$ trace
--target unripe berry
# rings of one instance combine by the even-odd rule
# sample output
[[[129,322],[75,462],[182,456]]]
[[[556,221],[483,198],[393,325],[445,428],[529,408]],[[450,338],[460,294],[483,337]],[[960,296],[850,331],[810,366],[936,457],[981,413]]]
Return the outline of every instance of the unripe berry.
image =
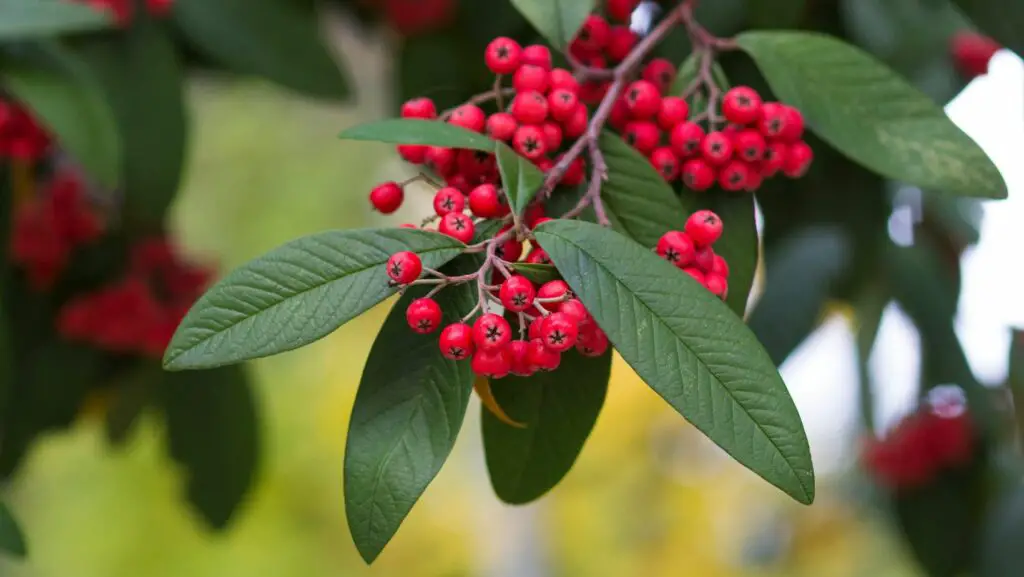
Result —
[[[583,356],[590,357],[600,357],[608,350],[610,343],[606,333],[595,325],[581,332],[577,341],[576,348]]]
[[[475,322],[473,326],[473,340],[479,350],[484,351],[496,351],[504,348],[511,340],[512,331],[508,322],[501,316],[492,313],[488,313],[479,317]]]
[[[704,160],[709,164],[713,166],[722,166],[729,162],[733,154],[733,147],[730,138],[721,132],[716,131],[707,134],[701,143],[701,153]]]
[[[704,281],[702,284],[713,294],[724,300],[727,296],[728,288],[728,283],[725,278],[712,272],[710,272],[704,275]]]
[[[663,146],[654,150],[651,154],[650,159],[651,163],[663,178],[667,182],[673,182],[679,177],[680,171],[680,164],[678,159],[671,147]]]
[[[685,233],[694,243],[698,247],[704,247],[712,245],[721,237],[723,230],[723,224],[721,219],[715,212],[708,210],[700,210],[690,215],[685,225]]]
[[[420,298],[411,302],[406,312],[406,316],[408,324],[413,331],[419,334],[429,334],[437,329],[442,319],[442,311],[440,306],[437,302],[430,298]]]
[[[460,191],[452,187],[445,187],[438,190],[433,200],[433,205],[435,212],[438,216],[444,216],[453,212],[463,212],[465,205],[465,197]]]
[[[564,122],[570,119],[575,112],[579,102],[577,94],[573,91],[565,89],[556,89],[551,92],[548,97],[549,110],[551,117],[560,122]]]
[[[698,158],[685,161],[681,171],[682,179],[685,185],[692,190],[697,191],[704,191],[710,188],[714,184],[716,177],[715,171],[707,162]]]
[[[761,165],[760,175],[764,178],[769,178],[775,175],[778,171],[782,169],[788,155],[789,146],[781,141],[769,142],[765,150]]]
[[[485,53],[485,62],[488,68],[495,74],[510,74],[516,71],[520,66],[523,60],[524,52],[520,45],[513,39],[504,37],[500,37],[493,40],[487,47]]]
[[[513,147],[518,153],[527,158],[532,159],[536,159],[542,157],[548,150],[545,135],[543,131],[540,127],[533,125],[524,125],[517,128],[513,140]]]
[[[394,283],[402,285],[408,284],[418,279],[422,272],[422,263],[420,257],[415,253],[408,251],[402,251],[392,255],[387,262],[386,267],[386,273]]]
[[[560,125],[552,121],[548,121],[541,125],[541,129],[544,137],[545,147],[545,152],[555,151],[560,148],[563,140],[563,131]],[[541,169],[546,172],[548,170]]]
[[[574,75],[568,70],[560,68],[556,68],[550,71],[549,78],[549,84],[551,91],[560,90],[567,90],[577,94],[580,86]]]
[[[507,348],[510,365],[510,374],[521,377],[528,377],[534,374],[536,370],[534,366],[530,361],[530,343],[523,340],[516,340],[511,342]]]
[[[506,377],[509,373],[511,369],[511,365],[509,355],[507,349],[503,348],[501,349],[492,351],[478,350],[473,356],[471,363],[471,369],[475,374],[493,379],[500,379]]]
[[[511,112],[520,123],[525,124],[539,124],[545,121],[548,115],[548,103],[546,98],[538,92],[532,91],[517,94],[512,103],[511,108]]]
[[[531,45],[524,48],[522,54],[522,63],[538,66],[547,70],[551,70],[552,66],[552,58],[550,50],[545,45]]]
[[[557,312],[549,315],[543,319],[541,327],[541,335],[545,346],[550,350],[559,353],[565,352],[575,345],[578,335],[578,326],[574,319],[563,313]]]
[[[531,365],[540,371],[546,371],[548,372],[556,370],[560,364],[561,356],[559,353],[552,351],[546,347],[543,338],[531,338],[528,358]],[[539,319],[533,323],[540,328],[543,319]]]
[[[664,131],[671,131],[677,126],[687,121],[689,113],[689,106],[685,99],[673,96],[662,98],[657,118],[657,122]]]
[[[473,354],[475,347],[472,336],[472,330],[470,326],[464,323],[456,323],[445,327],[440,336],[439,341],[439,347],[444,357],[450,360],[454,360],[458,361],[466,359]]]
[[[639,41],[639,37],[627,26],[612,26],[608,43],[605,49],[607,56],[614,62],[620,62],[628,56]]]
[[[623,137],[626,142],[643,154],[648,155],[657,147],[661,139],[661,133],[656,124],[649,121],[633,121],[627,124]]]
[[[563,186],[573,187],[581,185],[585,179],[585,162],[582,157],[577,157],[569,166],[559,184]]]
[[[676,74],[676,68],[671,62],[663,58],[657,58],[650,61],[644,68],[642,72],[642,78],[654,84],[658,89],[661,94],[666,94],[670,89],[675,80]]]
[[[437,117],[437,111],[435,103],[429,98],[424,97],[420,97],[409,100],[402,105],[401,110],[401,117],[406,118],[433,119]]]
[[[455,108],[448,122],[475,132],[483,132],[486,122],[486,114],[478,106],[470,104],[465,104]]]
[[[673,149],[679,157],[685,159],[697,154],[705,137],[705,131],[700,125],[694,122],[685,122],[675,125],[670,134],[670,142]]]
[[[469,199],[469,206],[472,213],[476,216],[482,218],[497,218],[502,216],[503,208],[500,198],[500,194],[496,186],[492,184],[483,184],[476,187],[470,192]]]
[[[650,119],[657,115],[661,106],[661,96],[658,87],[654,84],[645,80],[638,80],[629,85],[625,92],[625,100],[630,112],[634,119],[641,120],[645,120]]]
[[[449,213],[443,217],[439,225],[439,232],[449,236],[467,244],[472,240],[475,232],[475,227],[471,218],[464,214],[460,213]]]
[[[800,178],[806,174],[813,160],[813,150],[806,142],[800,141],[789,146],[782,169],[783,173],[790,178]]]
[[[604,18],[595,14],[591,14],[586,19],[573,40],[579,47],[587,51],[594,52],[602,50],[607,44],[610,38],[611,33],[610,26]]]
[[[639,5],[641,0],[608,0],[606,8],[608,14],[610,18],[618,22],[629,23],[633,13]]]
[[[737,86],[727,91],[722,100],[722,112],[726,119],[735,124],[744,125],[755,123],[760,119],[763,101],[754,89],[746,86]]]
[[[802,138],[805,126],[804,118],[801,112],[794,107],[787,105],[783,105],[782,113],[784,121],[780,136],[782,140],[790,143],[798,141]]]
[[[383,214],[390,214],[396,211],[401,205],[404,199],[404,192],[401,186],[395,182],[391,181],[379,185],[372,189],[369,197],[372,205],[375,209]]]
[[[765,102],[762,107],[762,115],[757,127],[765,137],[769,139],[780,138],[786,124],[786,115],[784,106],[776,102]]]
[[[691,238],[685,233],[681,231],[669,231],[662,236],[659,240],[656,247],[656,252],[659,256],[678,267],[683,268],[692,264],[695,256],[695,247]]]
[[[534,91],[543,93],[547,91],[549,83],[549,74],[547,70],[539,66],[527,64],[520,67],[515,73],[513,77],[513,87],[518,92],[523,92]]]
[[[758,162],[763,158],[766,146],[766,142],[764,137],[759,131],[752,129],[744,129],[737,132],[732,138],[734,151],[737,157],[747,162]]]
[[[491,115],[487,121],[486,127],[488,135],[495,140],[506,141],[510,140],[513,136],[518,125],[518,123],[513,115],[505,112],[500,112]]]
[[[729,275],[730,270],[726,260],[722,256],[715,254],[713,260],[713,264],[710,272],[723,277],[727,279]]]
[[[454,150],[450,148],[435,146],[429,146],[425,156],[425,165],[443,178],[446,178],[452,174],[456,163],[456,156]]]
[[[720,170],[718,180],[719,186],[724,190],[732,192],[743,190],[748,180],[750,169],[748,164],[740,160],[731,160]]]
[[[571,139],[576,139],[583,135],[589,127],[589,112],[585,104],[579,103],[570,119],[564,123],[564,136]]]
[[[507,279],[502,284],[499,293],[500,299],[504,308],[512,312],[522,312],[527,310],[532,307],[536,295],[534,286],[528,279],[520,275],[513,275]]]

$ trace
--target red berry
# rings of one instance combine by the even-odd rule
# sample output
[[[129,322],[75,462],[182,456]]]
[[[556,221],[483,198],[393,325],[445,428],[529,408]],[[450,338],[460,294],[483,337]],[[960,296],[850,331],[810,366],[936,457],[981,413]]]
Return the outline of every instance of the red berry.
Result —
[[[643,154],[648,155],[657,147],[661,139],[661,132],[656,124],[650,121],[633,121],[627,124],[624,134],[625,141]]]
[[[673,149],[680,158],[687,158],[692,156],[697,153],[705,137],[705,131],[698,123],[688,121],[675,125],[670,134],[670,142]]]
[[[523,243],[515,238],[513,237],[500,244],[495,249],[495,253],[498,258],[508,262],[517,262],[522,255],[523,247]]]
[[[961,74],[968,79],[972,79],[987,73],[990,60],[1003,47],[991,38],[972,32],[960,32],[954,35],[950,43],[950,48],[954,63]]]
[[[676,68],[671,62],[663,58],[657,58],[650,61],[644,68],[642,72],[642,78],[647,81],[653,83],[658,89],[661,94],[667,93],[671,88],[676,76]]]
[[[563,136],[563,132],[561,126],[554,122],[549,121],[544,123],[541,127],[544,137],[546,151],[554,151],[561,147]]]
[[[549,83],[549,74],[547,70],[539,66],[527,64],[520,67],[515,73],[513,80],[513,87],[518,92],[523,92],[534,91],[543,93],[547,91]]]
[[[493,154],[488,152],[468,149],[457,151],[456,158],[457,173],[465,177],[469,181],[478,181],[480,177],[488,173],[493,166],[496,166],[496,160]]]
[[[507,348],[510,365],[510,373],[516,376],[524,377],[528,377],[534,374],[536,370],[534,366],[530,361],[530,343],[523,340],[516,340],[511,342]]]
[[[371,190],[369,199],[372,205],[376,210],[384,214],[390,214],[396,211],[402,204],[404,197],[404,192],[401,186],[392,181],[381,184]]]
[[[656,149],[651,153],[650,160],[652,164],[666,182],[672,182],[679,177],[680,169],[680,165],[679,161],[671,147],[663,146]]]
[[[578,335],[578,326],[574,319],[563,313],[556,312],[549,315],[543,319],[541,327],[541,335],[545,346],[550,350],[561,354],[575,345]]]
[[[426,154],[429,147],[421,145],[397,145],[396,149],[400,156],[407,162],[418,165],[424,163],[426,158]]]
[[[404,103],[401,108],[401,117],[408,118],[433,119],[437,117],[437,111],[435,103],[429,98],[423,97],[418,97],[410,100]]]
[[[596,105],[606,96],[611,83],[598,81],[590,81],[582,84],[578,93],[580,101],[586,104]]]
[[[528,359],[531,365],[540,371],[554,371],[559,367],[561,358],[560,354],[547,348],[543,339],[539,337],[531,339]],[[543,319],[538,319],[533,324],[539,327],[542,326]]]
[[[536,295],[534,286],[531,281],[524,277],[519,275],[514,275],[506,279],[501,286],[499,294],[503,307],[512,312],[522,312],[527,310],[532,307]]]
[[[610,59],[615,62],[620,62],[627,57],[639,41],[639,37],[627,26],[612,26],[608,43],[604,51]]]
[[[543,317],[540,317],[531,322],[528,329],[528,337],[531,341],[535,339],[541,339],[541,329],[542,325]]]
[[[491,115],[487,120],[486,127],[488,135],[495,140],[506,141],[510,140],[519,124],[511,113],[500,112]]]
[[[761,160],[764,155],[766,144],[765,138],[759,131],[752,129],[744,129],[736,133],[733,137],[733,146],[736,156],[741,159],[748,162],[756,162]]]
[[[464,194],[466,194],[472,189],[468,179],[465,174],[457,172],[445,178],[447,186],[455,189]]]
[[[765,150],[761,165],[761,169],[760,173],[762,177],[767,178],[774,176],[780,170],[781,170],[787,159],[789,146],[783,142],[775,141],[768,144]]]
[[[444,216],[453,212],[461,213],[465,207],[465,197],[460,191],[452,187],[444,187],[437,192],[433,200],[433,205],[435,212],[438,216]]]
[[[683,182],[689,188],[695,191],[704,191],[710,188],[714,183],[716,179],[715,170],[706,162],[702,159],[692,159],[684,162],[681,172]]]
[[[726,260],[722,256],[715,254],[713,259],[713,263],[710,272],[728,279],[729,273],[729,267]]]
[[[754,89],[746,86],[737,86],[727,91],[722,100],[722,112],[726,119],[735,124],[744,125],[755,123],[760,119],[762,104],[762,99]]]
[[[714,257],[716,256],[711,246],[708,245],[697,248],[694,258],[695,267],[703,273],[710,272],[714,266]]]
[[[395,283],[403,285],[408,284],[418,279],[422,272],[422,263],[420,257],[415,253],[408,251],[402,251],[392,255],[387,262],[386,267],[386,273]]]
[[[585,179],[585,163],[582,157],[577,157],[569,166],[559,184],[563,186],[573,187],[581,185]]]
[[[564,136],[573,139],[578,138],[584,134],[588,128],[589,122],[589,112],[585,104],[579,103],[570,119],[564,123]]]
[[[457,361],[466,359],[473,354],[475,348],[472,337],[472,330],[470,326],[464,323],[456,323],[445,327],[440,336],[439,341],[439,346],[443,356],[448,359]]]
[[[723,224],[719,216],[711,210],[700,210],[692,214],[687,220],[685,227],[685,232],[698,248],[712,245],[721,237],[723,230]]]
[[[790,178],[800,178],[806,174],[813,160],[813,150],[806,142],[800,141],[789,146],[782,169],[783,173]]]
[[[740,160],[730,160],[720,171],[718,177],[719,186],[724,190],[732,192],[743,190],[748,180],[750,169],[748,164]]]
[[[703,159],[712,166],[721,166],[729,162],[733,154],[733,146],[729,137],[721,132],[716,131],[707,134],[701,143],[701,151]]]
[[[452,174],[455,167],[456,157],[454,150],[450,148],[434,146],[429,146],[425,156],[425,164],[438,175],[444,178]]]
[[[541,93],[534,91],[518,93],[511,104],[511,112],[520,123],[525,124],[539,124],[545,121],[548,115],[548,104],[547,100]]]
[[[506,377],[509,373],[511,369],[510,357],[507,349],[503,348],[498,350],[490,351],[478,350],[473,356],[471,363],[471,369],[475,374],[495,379],[500,379]]]
[[[468,244],[473,238],[475,231],[474,223],[470,217],[461,213],[449,213],[443,217],[439,225],[439,232]]]
[[[550,50],[545,45],[531,45],[524,48],[522,54],[522,63],[538,66],[547,70],[551,70],[552,66],[552,58]]]
[[[539,202],[536,202],[529,205],[524,212],[523,219],[523,223],[530,229],[534,228],[538,220],[546,216],[544,205]]]
[[[728,288],[728,283],[725,278],[712,272],[710,272],[706,274],[705,273],[703,285],[712,293],[724,300],[727,296]]]
[[[568,70],[560,68],[556,68],[550,71],[549,78],[549,83],[551,91],[562,90],[567,90],[575,94],[579,91],[579,84],[574,75]]]
[[[779,137],[786,142],[796,142],[802,138],[805,126],[803,115],[799,110],[791,106],[783,105],[783,126]]]
[[[649,81],[643,80],[638,80],[629,85],[625,92],[625,99],[628,107],[634,119],[641,120],[646,120],[654,117],[659,112],[661,105],[661,95],[657,86]]]
[[[760,188],[763,183],[764,178],[761,174],[761,165],[748,164],[747,179],[743,187],[744,190],[750,192],[755,192]]]
[[[512,331],[508,322],[501,316],[491,313],[483,315],[476,320],[473,326],[473,339],[478,349],[482,351],[494,351],[502,349],[511,341]]]
[[[563,280],[556,280],[554,281],[550,281],[542,285],[537,292],[537,298],[546,300],[551,299],[561,299],[570,293],[570,288]]]
[[[536,247],[531,250],[526,259],[526,262],[530,264],[551,264],[551,261],[545,250],[538,247]]]
[[[577,94],[573,91],[565,89],[556,89],[549,94],[548,98],[549,110],[552,118],[560,122],[564,122],[570,119],[576,111],[579,101]]]
[[[542,217],[535,220],[531,228],[532,229],[537,227],[546,222],[549,222],[554,220],[554,219],[544,216],[546,217]]]
[[[492,184],[483,184],[476,187],[470,192],[469,199],[469,206],[472,213],[476,216],[482,218],[497,218],[502,216],[503,208],[500,198],[500,194],[496,186]]]
[[[486,122],[486,115],[480,107],[470,104],[465,104],[456,108],[449,119],[449,123],[462,127],[475,132],[483,132]]]
[[[550,171],[554,165],[554,161],[549,157],[545,156],[535,159],[530,159],[533,163],[541,172],[546,173]],[[547,142],[548,135],[545,133],[545,141]],[[544,132],[543,127],[542,128],[542,132]]]
[[[610,18],[619,22],[629,23],[632,15],[642,0],[608,0],[606,8]]]
[[[761,118],[758,124],[758,128],[767,139],[780,138],[785,128],[786,122],[786,116],[785,108],[782,104],[775,102],[765,102],[762,107],[762,113]]]
[[[620,96],[614,103],[609,116],[608,124],[621,133],[632,119],[631,114],[627,103],[624,96]]]
[[[672,96],[662,98],[657,118],[657,122],[664,131],[671,131],[677,126],[686,122],[689,112],[689,107],[687,102],[683,98]]]
[[[683,269],[683,272],[687,273],[695,280],[702,285],[704,284],[704,273],[696,267],[688,267]]]
[[[656,252],[659,256],[680,268],[689,267],[695,257],[695,246],[693,240],[685,233],[681,231],[669,231],[662,236],[659,240],[656,247]]]
[[[407,321],[410,327],[415,332],[419,334],[429,334],[437,329],[442,319],[442,311],[440,306],[437,302],[430,298],[422,298],[412,301],[407,309],[406,314]]]
[[[584,50],[592,52],[598,51],[604,48],[607,44],[609,40],[611,32],[610,26],[604,18],[598,15],[590,14],[586,19],[574,38],[573,42]]]
[[[584,356],[589,357],[600,357],[607,351],[610,345],[609,340],[605,332],[595,325],[586,330],[581,332],[578,338],[576,346],[577,350]]]
[[[493,40],[487,47],[485,53],[485,61],[488,68],[495,74],[510,74],[516,71],[524,60],[524,51],[516,41],[510,38],[500,37]]]
[[[580,331],[590,328],[593,324],[593,318],[579,299],[570,299],[557,306],[557,312],[567,315],[575,321]]]
[[[548,151],[546,138],[544,132],[540,127],[533,125],[524,125],[517,128],[513,140],[513,147],[518,153],[527,158],[532,159],[536,159],[541,157]]]

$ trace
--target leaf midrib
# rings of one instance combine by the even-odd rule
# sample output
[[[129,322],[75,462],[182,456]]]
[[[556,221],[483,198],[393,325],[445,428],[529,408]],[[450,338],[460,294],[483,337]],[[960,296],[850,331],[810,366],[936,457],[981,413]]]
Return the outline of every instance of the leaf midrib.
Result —
[[[700,366],[704,367],[725,392],[727,396],[736,406],[740,407],[759,433],[764,436],[772,447],[787,465],[790,471],[804,491],[805,497],[810,498],[811,494],[801,477],[774,440],[758,422],[749,413],[737,399],[730,389],[725,386],[716,372],[711,369],[679,336],[676,332],[655,313],[648,304],[641,299],[624,283],[606,267],[593,257],[591,253],[575,242],[568,238],[548,231],[543,231],[538,234],[546,234],[560,239],[576,248],[582,253],[587,254],[594,266],[600,268],[626,290],[638,302],[650,313],[651,317],[655,319],[666,328],[676,338],[678,345],[686,349],[694,358]]]

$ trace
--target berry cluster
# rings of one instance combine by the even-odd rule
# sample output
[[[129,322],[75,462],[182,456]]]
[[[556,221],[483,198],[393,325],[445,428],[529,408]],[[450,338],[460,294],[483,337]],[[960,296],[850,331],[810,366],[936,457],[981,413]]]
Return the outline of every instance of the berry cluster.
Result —
[[[58,332],[66,339],[89,344],[103,350],[121,354],[137,354],[154,358],[161,357],[178,325],[196,299],[203,293],[212,276],[209,270],[183,260],[166,238],[153,238],[141,242],[133,247],[127,273],[120,279],[93,292],[76,297],[65,304],[59,312],[57,323]]]
[[[52,140],[47,131],[39,124],[28,110],[14,102],[0,98],[0,159],[7,157],[24,161],[34,161],[45,155],[50,149]]]
[[[497,379],[512,375],[527,377],[539,371],[552,371],[558,368],[562,354],[575,347],[584,356],[602,356],[608,349],[610,342],[581,302],[573,297],[567,284],[560,280],[550,281],[537,288],[528,278],[510,273],[498,286],[489,287],[489,298],[499,301],[505,312],[518,323],[519,339],[513,339],[513,327],[504,316],[488,312],[478,317],[472,325],[461,322],[448,325],[440,333],[439,346],[442,356],[455,361],[471,359],[472,370],[479,375]],[[406,311],[407,322],[412,330],[419,334],[431,334],[441,326],[443,312],[436,300],[428,296],[412,301]],[[389,258],[386,272],[394,284],[406,286],[418,280],[424,271],[421,261],[414,252],[400,252]]]
[[[76,248],[94,241],[103,233],[103,222],[86,197],[84,186],[78,174],[68,171],[56,173],[37,195],[18,204],[13,218],[12,233],[9,250],[12,262],[23,268],[31,286],[38,290],[45,290],[51,287],[65,268]]]
[[[126,26],[130,24],[133,18],[136,5],[136,0],[77,0],[99,10],[108,11],[113,14],[117,22],[121,26]],[[145,7],[149,14],[154,16],[161,17],[166,16],[170,11],[173,5],[173,0],[145,0]]]
[[[723,225],[717,214],[708,210],[702,210],[692,214],[688,219],[683,231],[670,231],[662,236],[655,249],[657,254],[690,275],[711,292],[723,300],[727,297],[729,268],[724,258],[714,253],[712,246],[722,235]]]

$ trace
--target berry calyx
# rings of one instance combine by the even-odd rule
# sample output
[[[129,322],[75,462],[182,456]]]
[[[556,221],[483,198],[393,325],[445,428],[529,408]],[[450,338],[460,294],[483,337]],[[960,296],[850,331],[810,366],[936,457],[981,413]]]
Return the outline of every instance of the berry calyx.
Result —
[[[720,187],[724,190],[732,192],[743,190],[746,187],[749,180],[750,168],[748,164],[740,160],[731,160],[720,170],[718,182]]]
[[[727,91],[722,101],[722,112],[726,119],[735,124],[744,125],[755,123],[760,118],[762,110],[762,99],[754,89],[746,86],[737,86]]]
[[[475,226],[471,218],[464,214],[452,212],[446,215],[442,218],[438,229],[441,233],[449,236],[467,244],[472,240],[475,233]]]
[[[544,156],[548,150],[547,141],[544,131],[540,127],[532,125],[523,125],[517,129],[513,138],[513,147],[518,153],[527,158],[532,159],[538,159]]]
[[[461,213],[465,207],[465,197],[460,191],[452,187],[445,187],[438,190],[433,200],[433,205],[435,212],[438,216],[444,216],[450,213],[456,212]]]
[[[661,257],[681,269],[691,265],[694,261],[696,249],[693,241],[684,231],[669,231],[660,238],[656,246],[656,253]]]
[[[386,272],[390,279],[397,284],[402,285],[408,284],[418,279],[422,273],[423,268],[421,259],[417,254],[409,251],[404,251],[393,254],[386,263]]]
[[[472,328],[468,325],[464,323],[456,323],[447,326],[442,332],[439,339],[439,346],[443,356],[450,360],[460,361],[470,357],[473,354],[475,347],[472,336]]]
[[[705,137],[705,131],[699,124],[692,122],[684,122],[674,126],[670,134],[670,142],[673,149],[679,157],[684,159],[697,154]]]
[[[763,157],[767,144],[765,138],[759,131],[751,129],[746,129],[738,131],[733,138],[733,145],[735,153],[739,158],[747,162],[759,162]]]
[[[495,74],[510,74],[516,71],[520,66],[523,61],[524,52],[521,46],[515,40],[505,37],[500,37],[493,40],[487,47],[485,51],[485,62],[488,68]]]
[[[390,214],[396,211],[401,205],[404,199],[404,193],[403,188],[397,183],[392,181],[378,185],[372,189],[369,198],[374,209],[383,214]]]
[[[701,144],[701,153],[704,160],[709,164],[713,166],[721,166],[727,163],[731,159],[733,152],[733,146],[730,138],[726,134],[716,131],[707,134]]]
[[[572,317],[561,312],[557,312],[549,315],[543,319],[540,331],[544,346],[553,352],[560,353],[564,352],[575,346],[578,335],[578,325]]]
[[[533,305],[536,293],[533,283],[526,278],[520,275],[513,275],[504,281],[500,288],[499,295],[502,305],[505,309],[514,312],[522,312],[527,310]]]
[[[442,319],[442,311],[440,306],[437,302],[430,298],[422,298],[412,301],[407,309],[406,314],[407,321],[410,327],[415,332],[419,334],[429,334],[437,329]]]
[[[502,349],[511,341],[512,331],[508,322],[501,316],[491,313],[483,315],[476,320],[473,326],[473,340],[479,350],[484,351],[496,351]]]

